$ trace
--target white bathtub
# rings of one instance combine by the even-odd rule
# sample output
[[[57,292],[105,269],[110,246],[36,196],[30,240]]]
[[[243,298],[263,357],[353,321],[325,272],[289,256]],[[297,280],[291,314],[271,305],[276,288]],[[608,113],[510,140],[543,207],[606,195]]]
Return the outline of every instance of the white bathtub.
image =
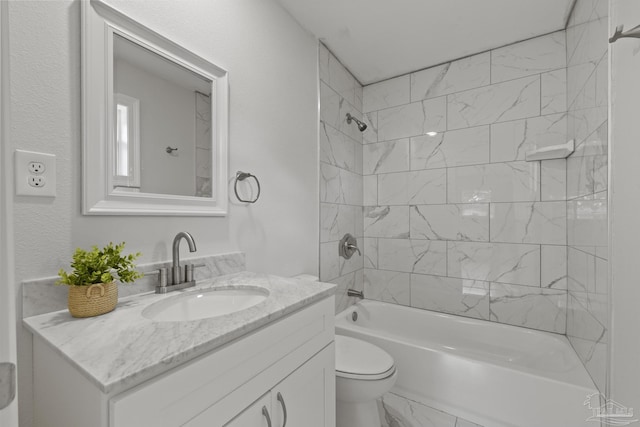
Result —
[[[589,376],[565,337],[558,335],[484,321],[454,316],[374,301],[363,301],[336,315],[336,333],[363,339],[381,347],[394,357],[398,371],[398,380],[392,392],[487,427],[595,427],[596,423],[585,421],[592,413],[583,404],[589,395],[597,392]],[[355,322],[351,319],[354,312],[359,316]]]

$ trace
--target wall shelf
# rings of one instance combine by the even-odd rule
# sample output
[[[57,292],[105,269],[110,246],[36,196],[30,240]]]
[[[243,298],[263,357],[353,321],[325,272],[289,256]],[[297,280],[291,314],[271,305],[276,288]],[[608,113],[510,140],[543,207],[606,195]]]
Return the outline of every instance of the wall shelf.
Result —
[[[573,139],[564,144],[551,146],[539,148],[535,150],[526,153],[525,160],[529,162],[535,161],[566,158],[574,152],[575,148]]]

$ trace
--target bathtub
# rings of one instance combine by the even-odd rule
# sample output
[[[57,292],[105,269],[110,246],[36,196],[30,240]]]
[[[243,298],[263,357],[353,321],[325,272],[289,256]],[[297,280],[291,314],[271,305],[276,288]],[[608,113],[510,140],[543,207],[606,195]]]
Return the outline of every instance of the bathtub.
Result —
[[[398,380],[392,392],[406,398],[466,419],[487,427],[593,427],[599,424],[585,420],[593,414],[583,403],[597,390],[565,336],[390,304],[365,300],[336,315],[336,333],[362,339],[378,345],[394,357],[398,371]],[[357,313],[357,321],[352,320],[353,313]]]

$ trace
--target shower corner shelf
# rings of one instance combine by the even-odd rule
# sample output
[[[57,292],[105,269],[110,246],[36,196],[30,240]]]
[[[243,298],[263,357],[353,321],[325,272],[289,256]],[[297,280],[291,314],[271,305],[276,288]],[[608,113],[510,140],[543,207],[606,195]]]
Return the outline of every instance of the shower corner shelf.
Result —
[[[543,147],[526,153],[525,160],[529,162],[535,161],[557,159],[562,159],[567,157],[573,153],[575,148],[573,139],[566,143],[558,145]]]

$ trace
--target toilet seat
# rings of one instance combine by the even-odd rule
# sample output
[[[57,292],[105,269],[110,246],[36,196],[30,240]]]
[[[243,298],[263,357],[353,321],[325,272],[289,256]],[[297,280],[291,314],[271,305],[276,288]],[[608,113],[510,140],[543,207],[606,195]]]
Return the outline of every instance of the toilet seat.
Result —
[[[335,335],[336,361],[336,376],[344,378],[363,380],[378,380],[387,378],[393,375],[396,369],[393,358],[384,350],[368,342],[350,337],[339,335]]]

